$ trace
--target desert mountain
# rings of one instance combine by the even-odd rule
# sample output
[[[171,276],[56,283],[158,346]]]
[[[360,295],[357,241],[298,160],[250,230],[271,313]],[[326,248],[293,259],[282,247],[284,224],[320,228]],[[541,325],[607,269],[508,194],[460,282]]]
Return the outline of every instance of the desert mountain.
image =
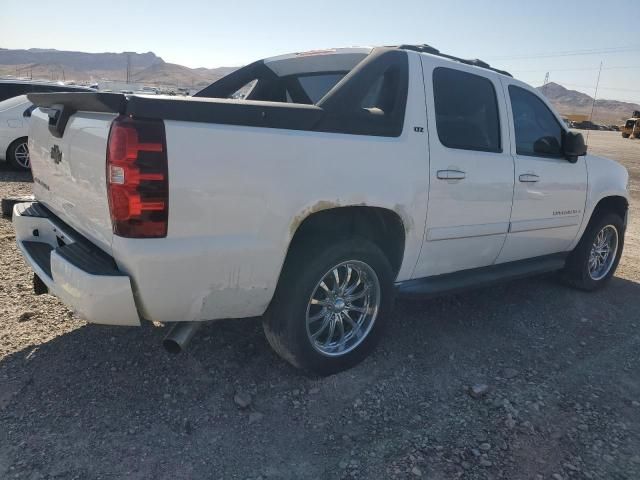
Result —
[[[83,82],[92,82],[103,80],[125,81],[127,65],[129,61],[131,72],[131,80],[135,82],[160,85],[168,85],[188,87],[201,87],[209,84],[234,70],[236,67],[225,67],[213,69],[200,68],[192,69],[184,66],[168,63],[152,52],[142,53],[127,52],[119,53],[92,53],[46,49],[13,50],[0,48],[0,75],[31,76],[35,79],[60,80]]]
[[[559,112],[564,115],[577,114],[589,115],[593,104],[593,97],[588,95],[574,90],[570,90],[554,82],[551,82],[537,89],[544,94]],[[613,100],[599,99],[596,100],[593,115],[593,122],[599,124],[619,124],[631,116],[633,110],[640,110],[640,105],[632,103]]]

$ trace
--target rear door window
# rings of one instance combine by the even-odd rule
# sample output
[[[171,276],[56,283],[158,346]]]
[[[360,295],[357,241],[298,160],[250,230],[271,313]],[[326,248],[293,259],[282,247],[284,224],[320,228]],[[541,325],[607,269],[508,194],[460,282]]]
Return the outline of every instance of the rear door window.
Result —
[[[448,148],[494,152],[501,152],[500,123],[496,92],[493,83],[485,77],[450,68],[438,67],[433,71],[433,85],[437,132],[441,143]]]

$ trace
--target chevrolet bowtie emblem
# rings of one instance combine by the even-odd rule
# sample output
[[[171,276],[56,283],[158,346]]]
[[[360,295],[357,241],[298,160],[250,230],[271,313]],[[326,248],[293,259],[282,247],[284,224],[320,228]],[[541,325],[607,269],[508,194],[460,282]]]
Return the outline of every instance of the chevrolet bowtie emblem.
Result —
[[[59,164],[62,160],[62,152],[59,148],[58,145],[54,145],[51,149],[50,154],[52,160],[53,158],[53,160],[55,164]]]

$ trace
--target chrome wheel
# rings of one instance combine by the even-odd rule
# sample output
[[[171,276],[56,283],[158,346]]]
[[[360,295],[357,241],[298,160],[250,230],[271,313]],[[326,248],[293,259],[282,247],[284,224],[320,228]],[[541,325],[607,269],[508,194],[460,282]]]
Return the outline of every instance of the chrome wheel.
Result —
[[[330,269],[316,285],[309,300],[306,315],[306,328],[308,337],[315,350],[324,355],[335,357],[347,354],[361,344],[371,331],[377,317],[381,299],[381,291],[379,279],[374,270],[364,262],[352,260],[341,263]]]
[[[618,236],[618,232],[615,226],[611,225],[607,225],[599,231],[594,240],[590,253],[588,263],[589,274],[592,280],[598,281],[607,276],[613,266],[617,254],[619,241]]]
[[[21,167],[25,169],[30,169],[30,160],[28,146],[26,142],[17,145],[14,151],[14,158],[16,163]]]

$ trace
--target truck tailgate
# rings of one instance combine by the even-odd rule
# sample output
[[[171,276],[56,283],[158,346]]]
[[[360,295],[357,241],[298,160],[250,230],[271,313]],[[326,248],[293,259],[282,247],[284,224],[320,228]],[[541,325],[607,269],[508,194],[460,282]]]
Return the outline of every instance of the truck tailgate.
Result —
[[[85,236],[106,252],[111,254],[112,229],[106,185],[106,154],[108,137],[111,123],[118,114],[114,112],[97,112],[78,111],[69,117],[62,137],[55,136],[49,126],[49,114],[41,108],[35,110],[32,115],[29,136],[29,146],[34,183],[34,194],[37,200],[50,209],[56,216]]]

